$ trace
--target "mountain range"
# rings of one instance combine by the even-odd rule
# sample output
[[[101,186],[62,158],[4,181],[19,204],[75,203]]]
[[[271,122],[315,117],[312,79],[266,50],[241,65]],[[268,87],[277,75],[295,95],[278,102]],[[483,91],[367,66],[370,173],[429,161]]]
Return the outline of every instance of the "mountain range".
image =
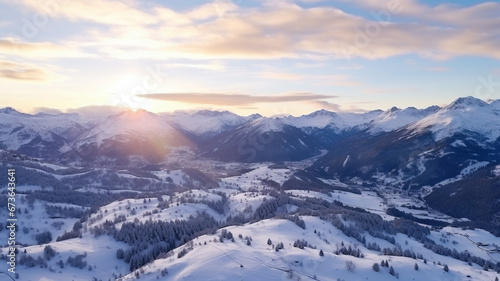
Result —
[[[307,115],[264,117],[260,115],[240,116],[227,111],[200,111],[190,114],[183,112],[156,114],[142,110],[126,111],[100,119],[92,119],[73,113],[50,114],[40,113],[33,115],[22,113],[10,108],[0,109],[0,149],[65,163],[97,163],[115,166],[129,166],[161,163],[174,147],[188,147],[200,157],[223,161],[244,162],[268,162],[299,161],[324,153],[308,170],[326,176],[361,182],[374,181],[406,188],[432,186],[451,178],[457,178],[473,171],[480,167],[497,163],[500,140],[500,100],[486,102],[473,97],[463,97],[444,107],[433,106],[423,109],[411,107],[403,109],[393,107],[385,111],[377,110],[361,113],[332,112],[320,110]]]

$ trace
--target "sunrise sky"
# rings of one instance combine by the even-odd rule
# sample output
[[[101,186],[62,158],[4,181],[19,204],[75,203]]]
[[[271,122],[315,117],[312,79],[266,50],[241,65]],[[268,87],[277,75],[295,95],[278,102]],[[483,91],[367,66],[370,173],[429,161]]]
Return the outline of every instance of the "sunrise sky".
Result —
[[[301,115],[320,109],[355,111],[413,106],[421,107],[446,104],[461,96],[474,96],[484,99],[500,99],[500,3],[479,1],[461,1],[459,5],[441,1],[393,0],[343,0],[333,1],[311,0],[290,1],[280,0],[258,1],[247,0],[219,1],[140,1],[0,0],[0,107],[10,106],[25,112],[51,111],[48,108],[66,111],[96,105],[110,105],[144,109],[155,112],[201,109],[227,110],[244,115],[258,112],[264,115],[286,114]]]

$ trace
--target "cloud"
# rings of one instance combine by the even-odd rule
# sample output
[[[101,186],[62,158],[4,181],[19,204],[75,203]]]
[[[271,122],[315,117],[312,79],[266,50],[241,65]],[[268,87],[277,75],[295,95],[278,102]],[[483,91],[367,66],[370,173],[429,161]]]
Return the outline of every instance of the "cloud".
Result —
[[[79,114],[84,117],[91,119],[100,119],[113,115],[120,113],[124,111],[129,110],[128,108],[119,107],[102,105],[103,106],[87,106],[78,108],[68,109],[65,111],[68,113],[75,113]]]
[[[273,79],[284,80],[299,80],[305,78],[305,76],[297,74],[282,72],[270,72],[266,71],[259,74],[260,77]]]
[[[24,63],[20,63],[11,61],[0,60],[0,78],[19,80],[40,81],[47,80],[53,76],[50,72],[43,68]]]
[[[64,112],[58,109],[43,107],[37,107],[32,110],[33,115],[34,114],[41,113],[52,114],[50,115],[55,115],[63,113]]]
[[[4,54],[33,59],[40,58],[44,59],[47,58],[64,58],[87,57],[96,57],[96,55],[87,53],[80,50],[78,46],[65,46],[50,42],[30,42],[11,37],[0,38],[0,54]]]
[[[318,109],[324,109],[335,112],[356,112],[358,113],[367,112],[368,110],[363,109],[353,105],[352,103],[348,106],[344,106],[326,101],[317,100],[315,101],[310,101],[309,104]]]
[[[257,103],[273,103],[288,102],[309,101],[335,98],[336,96],[319,95],[308,93],[290,93],[282,95],[277,95],[257,96],[242,94],[203,93],[166,93],[164,94],[152,94],[138,95],[138,97],[161,100],[197,104],[223,105],[226,106],[250,106]]]
[[[201,59],[256,59],[305,58],[317,60],[363,58],[373,60],[411,54],[438,60],[462,56],[479,56],[500,59],[500,17],[500,4],[492,2],[466,7],[444,4],[433,7],[425,6],[414,0],[402,1],[354,0],[357,5],[368,10],[364,17],[348,13],[338,8],[327,6],[320,1],[307,8],[298,5],[290,1],[266,1],[260,6],[248,8],[224,1],[207,3],[186,11],[176,11],[157,4],[147,4],[133,0],[119,1],[73,1],[65,3],[54,16],[78,22],[98,23],[109,28],[93,29],[77,35],[63,45],[79,48],[91,47],[94,52],[104,57],[123,59],[160,59],[178,58]],[[24,0],[21,5],[33,9],[41,8],[37,0]],[[396,13],[389,13],[388,3],[398,2],[402,8]]]
[[[35,0],[21,0],[17,4],[37,11],[51,17],[63,17],[73,21],[85,21],[94,22],[111,25],[124,25],[147,24],[151,24],[155,22],[154,15],[142,11],[136,1],[102,1],[98,0],[78,1],[64,1],[64,3],[57,1],[49,1],[45,3]]]
[[[325,109],[330,111],[337,112],[342,111],[341,106],[337,104],[328,102],[326,101],[311,101],[310,103],[314,106],[320,109]]]
[[[170,68],[192,68],[206,70],[217,71],[221,71],[225,69],[225,65],[218,63],[169,63],[171,64],[166,64],[165,67]]]

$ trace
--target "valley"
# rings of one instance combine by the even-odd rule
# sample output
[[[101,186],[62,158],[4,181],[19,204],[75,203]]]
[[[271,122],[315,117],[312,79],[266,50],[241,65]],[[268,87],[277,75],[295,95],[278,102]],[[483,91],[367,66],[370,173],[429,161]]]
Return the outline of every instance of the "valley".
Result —
[[[201,111],[191,115],[183,113],[159,115],[142,111],[110,115],[104,120],[93,120],[75,115],[29,115],[10,109],[1,110],[3,124],[0,136],[0,173],[16,170],[17,274],[12,277],[25,280],[353,280],[495,280],[500,270],[499,225],[500,208],[497,121],[483,126],[454,122],[472,114],[498,114],[498,101],[486,103],[470,97],[459,99],[448,107],[378,111],[357,114],[320,111],[300,117],[238,116],[228,112]],[[8,232],[3,226],[0,232],[1,259],[6,260]],[[7,192],[0,193],[0,215],[7,217]],[[453,116],[447,127],[441,127],[442,115]],[[208,120],[207,126],[197,126],[200,118]]]

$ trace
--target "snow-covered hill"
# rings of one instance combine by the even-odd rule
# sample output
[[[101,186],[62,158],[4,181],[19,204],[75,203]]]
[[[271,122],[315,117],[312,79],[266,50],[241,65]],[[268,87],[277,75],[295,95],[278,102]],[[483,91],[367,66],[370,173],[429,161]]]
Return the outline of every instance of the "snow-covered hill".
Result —
[[[201,236],[173,251],[177,253],[185,249],[189,252],[179,259],[175,256],[157,260],[137,272],[126,276],[121,280],[156,280],[160,278],[171,280],[260,280],[266,281],[285,280],[387,280],[393,279],[430,281],[453,280],[493,280],[496,274],[491,272],[481,272],[479,268],[472,267],[448,257],[442,257],[428,250],[420,248],[419,245],[404,235],[398,237],[398,243],[421,253],[428,261],[403,257],[387,257],[366,248],[353,238],[349,237],[330,224],[323,221],[316,217],[301,217],[305,222],[305,230],[287,220],[265,220],[248,225],[223,228],[235,237],[234,242],[228,239],[221,242],[219,238],[221,230],[214,235]],[[342,245],[360,250],[365,257],[359,258],[347,255],[338,255],[334,253]],[[380,264],[382,260],[389,260],[389,266],[394,269],[394,276],[390,272],[390,268],[380,267],[379,272],[373,271],[373,264]],[[305,239],[310,246],[302,249],[293,246],[294,241]],[[274,250],[279,243],[283,243],[284,248],[278,251]],[[379,243],[383,242],[376,238],[371,237],[367,240]],[[442,264],[448,265],[450,271],[444,272]],[[323,257],[318,253],[323,250]],[[414,270],[416,264],[419,270]],[[247,239],[251,239],[250,246]]]
[[[500,245],[500,239],[481,229],[464,230],[457,227],[430,228],[425,225],[435,220],[448,223],[456,219],[429,209],[417,194],[409,195],[387,186],[378,186],[371,190],[363,190],[358,193],[331,190],[311,191],[306,187],[279,192],[284,183],[293,178],[301,163],[287,162],[287,166],[259,164],[241,165],[248,168],[240,174],[224,177],[216,185],[194,184],[202,177],[189,170],[158,170],[147,172],[116,170],[89,169],[85,172],[60,165],[53,165],[3,152],[1,169],[14,165],[19,173],[17,202],[19,227],[16,238],[19,244],[17,271],[21,280],[32,281],[65,280],[331,280],[389,280],[398,278],[402,280],[494,280],[496,273],[495,260],[500,258],[496,245]],[[398,219],[387,213],[388,208],[395,208],[414,215],[421,223]],[[136,192],[122,193],[114,188],[124,186],[124,182],[138,184]],[[37,181],[45,184],[49,180],[51,187],[34,186],[27,174],[40,172]],[[76,190],[67,189],[55,183],[89,187]],[[191,231],[203,222],[208,228],[195,233]],[[7,241],[8,230],[0,232],[1,241]],[[178,227],[167,231],[158,231],[160,227],[173,226]],[[3,243],[0,259],[5,259],[6,247]],[[52,238],[40,240],[39,234],[45,236],[49,231]],[[218,162],[228,170],[231,165]],[[382,261],[390,263],[388,267],[381,266]],[[6,214],[7,210],[2,207],[0,214]],[[373,270],[374,264],[378,264],[378,271]]]

